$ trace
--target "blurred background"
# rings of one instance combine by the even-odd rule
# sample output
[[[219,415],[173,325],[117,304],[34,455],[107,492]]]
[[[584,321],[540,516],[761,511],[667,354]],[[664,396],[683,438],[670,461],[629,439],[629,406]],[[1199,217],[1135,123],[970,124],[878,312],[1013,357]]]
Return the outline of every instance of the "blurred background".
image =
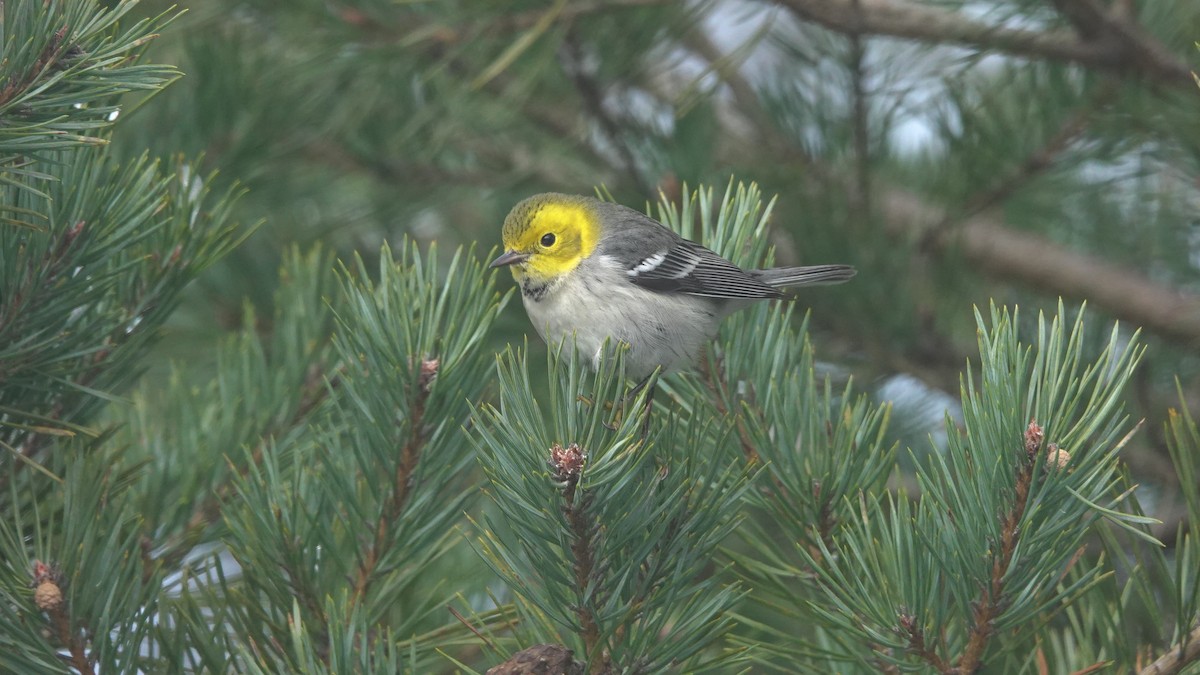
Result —
[[[251,239],[202,278],[170,325],[144,389],[163,386],[170,362],[185,359],[199,378],[219,337],[241,327],[245,302],[267,317],[284,249],[321,243],[342,255],[376,256],[382,241],[437,241],[444,255],[465,244],[482,257],[498,243],[501,220],[515,201],[539,191],[590,193],[602,185],[620,202],[639,208],[699,185],[751,180],[777,199],[772,222],[777,261],[788,264],[850,263],[860,270],[852,284],[807,291],[817,353],[834,372],[854,375],[859,386],[897,405],[890,431],[903,445],[926,449],[953,419],[962,368],[976,355],[973,307],[991,300],[1020,307],[1022,324],[1033,331],[1039,310],[1088,303],[1098,345],[1117,320],[1124,334],[1141,327],[1151,347],[1138,375],[1132,409],[1148,423],[1124,452],[1137,480],[1153,487],[1148,500],[1169,507],[1174,479],[1160,431],[1168,406],[1177,405],[1176,376],[1188,406],[1200,405],[1200,274],[1200,90],[1191,72],[1200,64],[1200,4],[1192,0],[782,0],[778,2],[639,0],[414,1],[410,0],[153,0],[138,6],[143,15],[186,9],[153,44],[150,61],[178,64],[186,76],[116,129],[115,150],[201,156],[219,183],[245,185],[237,217],[260,226]],[[519,341],[532,330],[519,306],[508,306],[498,343]],[[1158,536],[1169,539],[1177,532],[1168,510]]]

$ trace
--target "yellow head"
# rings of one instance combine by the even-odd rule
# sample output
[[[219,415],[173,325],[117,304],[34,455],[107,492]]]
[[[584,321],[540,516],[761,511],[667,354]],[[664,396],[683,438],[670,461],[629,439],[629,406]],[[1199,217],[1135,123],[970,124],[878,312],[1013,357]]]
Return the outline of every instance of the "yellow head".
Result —
[[[553,193],[546,193],[530,197],[517,204],[505,219],[502,232],[504,253],[491,263],[492,267],[509,265],[516,280],[520,283],[527,279],[538,284],[545,283],[573,270],[594,251],[600,235],[599,215],[593,200],[583,197]]]

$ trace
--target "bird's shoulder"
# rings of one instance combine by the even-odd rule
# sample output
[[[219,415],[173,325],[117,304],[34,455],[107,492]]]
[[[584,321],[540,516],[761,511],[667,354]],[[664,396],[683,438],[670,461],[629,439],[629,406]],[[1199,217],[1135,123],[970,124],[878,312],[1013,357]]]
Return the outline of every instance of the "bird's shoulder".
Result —
[[[596,252],[620,264],[628,269],[638,265],[648,254],[669,250],[687,241],[664,225],[639,211],[621,205],[601,202],[597,207],[602,210],[601,219],[604,224],[604,232]]]

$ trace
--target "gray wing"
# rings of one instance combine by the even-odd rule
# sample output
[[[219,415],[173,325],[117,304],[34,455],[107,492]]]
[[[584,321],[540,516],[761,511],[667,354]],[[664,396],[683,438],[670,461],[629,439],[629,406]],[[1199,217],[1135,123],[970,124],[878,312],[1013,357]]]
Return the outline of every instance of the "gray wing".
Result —
[[[607,210],[608,222],[616,234],[603,241],[600,253],[618,262],[632,282],[646,289],[661,292],[674,292],[719,299],[750,299],[783,297],[777,289],[699,244],[682,238],[660,223],[637,211],[618,205],[604,203],[598,206]]]
[[[783,297],[779,291],[710,250],[691,241],[679,239],[675,244],[642,259],[627,269],[626,273],[632,282],[645,288],[661,292],[676,292],[705,297],[724,299],[751,298],[772,298]]]

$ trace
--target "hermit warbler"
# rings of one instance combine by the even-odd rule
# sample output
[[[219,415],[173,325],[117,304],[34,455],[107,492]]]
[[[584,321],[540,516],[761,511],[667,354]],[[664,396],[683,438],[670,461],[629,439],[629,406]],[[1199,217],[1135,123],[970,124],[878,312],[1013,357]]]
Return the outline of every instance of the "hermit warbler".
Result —
[[[504,253],[491,262],[490,267],[510,266],[535,330],[551,345],[573,335],[577,348],[600,359],[606,338],[627,344],[626,371],[631,378],[646,378],[660,365],[664,372],[683,369],[693,365],[705,343],[714,337],[722,319],[757,300],[786,297],[779,289],[810,284],[843,282],[854,276],[856,270],[844,264],[745,270],[699,244],[683,238],[657,221],[631,208],[582,196],[549,193],[532,196],[517,204],[505,219],[502,232]]]

